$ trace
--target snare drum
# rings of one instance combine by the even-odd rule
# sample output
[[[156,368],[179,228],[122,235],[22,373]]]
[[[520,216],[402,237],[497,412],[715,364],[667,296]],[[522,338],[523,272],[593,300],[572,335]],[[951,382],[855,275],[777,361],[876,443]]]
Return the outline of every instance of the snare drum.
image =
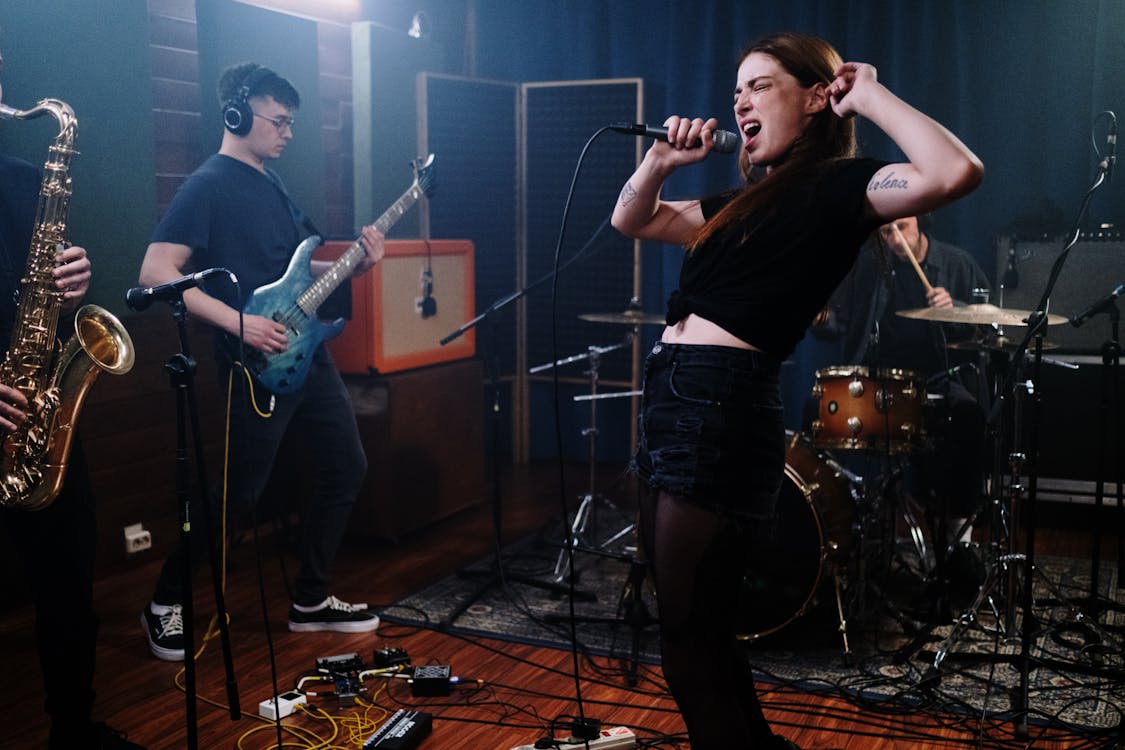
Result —
[[[925,436],[923,421],[924,390],[921,379],[914,372],[898,369],[871,370],[861,366],[837,366],[817,370],[813,396],[818,400],[818,417],[812,424],[813,444],[822,449],[866,450],[870,449],[887,450],[892,453],[908,453],[920,446]]]
[[[846,470],[829,455],[816,450],[805,434],[787,432],[785,476],[778,499],[775,523],[768,540],[755,550],[742,581],[737,603],[740,640],[755,640],[780,629],[811,610],[826,572],[846,564],[853,542],[852,529],[862,480]]]

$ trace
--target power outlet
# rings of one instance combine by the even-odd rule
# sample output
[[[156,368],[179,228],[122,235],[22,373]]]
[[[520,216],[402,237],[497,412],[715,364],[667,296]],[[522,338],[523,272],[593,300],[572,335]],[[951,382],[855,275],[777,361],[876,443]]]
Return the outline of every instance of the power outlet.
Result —
[[[559,741],[558,747],[573,747],[577,750],[588,747],[594,750],[629,750],[637,747],[635,734],[629,728],[622,726],[601,729],[598,739],[593,739],[586,743],[579,739],[572,737],[568,739]],[[532,744],[514,747],[510,750],[535,750],[536,745]]]
[[[151,533],[145,529],[141,523],[137,523],[124,527],[125,552],[129,555],[134,554],[151,548],[152,544]]]

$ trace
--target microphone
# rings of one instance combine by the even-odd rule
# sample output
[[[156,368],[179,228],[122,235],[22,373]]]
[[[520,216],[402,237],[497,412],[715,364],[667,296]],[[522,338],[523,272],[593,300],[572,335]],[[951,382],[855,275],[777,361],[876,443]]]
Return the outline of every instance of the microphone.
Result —
[[[1117,130],[1117,125],[1115,115],[1109,111],[1110,119],[1110,125],[1107,134],[1107,140],[1106,155],[1103,161],[1106,179],[1110,181],[1112,174],[1116,158],[1115,154],[1116,150]]]
[[[609,126],[610,129],[623,134],[641,136],[666,141],[668,137],[668,128],[642,124],[614,123]],[[714,138],[714,151],[722,153],[734,153],[737,149],[741,139],[738,135],[732,132],[723,130],[715,130],[713,134]],[[695,148],[700,146],[702,142],[696,141],[687,148]]]
[[[1008,252],[1008,265],[1003,274],[1002,282],[1004,289],[1014,289],[1018,288],[1019,282],[1019,274],[1016,265],[1016,253],[1015,248],[1010,248]]]
[[[939,372],[929,377],[926,381],[926,387],[943,380],[952,378],[957,374],[964,369],[971,369],[975,371],[977,369],[975,363],[967,362]]]
[[[236,276],[225,268],[211,268],[153,287],[137,287],[129,289],[126,294],[126,302],[129,308],[138,312],[145,310],[154,302],[159,300],[170,301],[179,299],[184,291],[198,286],[206,279],[216,275],[225,274],[229,276],[232,282],[237,282]]]
[[[1073,317],[1070,321],[1073,326],[1077,328],[1084,324],[1088,319],[1108,309],[1114,302],[1125,290],[1125,284],[1119,284],[1116,288],[1107,295],[1096,301],[1088,308],[1078,315]]]
[[[414,300],[416,310],[423,319],[435,316],[437,313],[437,304],[436,300],[433,296],[433,275],[431,269],[423,268],[421,272],[420,284],[422,292],[422,296]]]

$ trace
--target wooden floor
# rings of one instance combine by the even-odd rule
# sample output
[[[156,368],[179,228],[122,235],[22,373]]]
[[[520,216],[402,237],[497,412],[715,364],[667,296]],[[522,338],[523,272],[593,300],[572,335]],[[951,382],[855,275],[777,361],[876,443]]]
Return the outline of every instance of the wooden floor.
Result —
[[[226,593],[237,686],[243,717],[233,722],[227,710],[221,649],[217,638],[207,643],[198,659],[198,748],[277,748],[275,725],[257,719],[257,704],[272,694],[272,671],[281,691],[290,690],[303,675],[312,674],[315,658],[357,651],[369,664],[375,650],[391,647],[406,649],[414,664],[447,664],[462,681],[448,697],[413,698],[405,679],[370,680],[372,708],[339,709],[333,697],[310,697],[313,713],[285,720],[284,747],[358,748],[388,713],[406,705],[433,715],[433,730],[421,750],[484,748],[502,750],[530,744],[549,733],[551,720],[580,715],[598,719],[606,726],[627,725],[650,746],[687,748],[683,727],[656,668],[642,667],[637,688],[627,688],[619,663],[574,658],[566,652],[383,625],[376,635],[292,634],[284,628],[288,602],[274,535],[261,541],[263,568],[260,580],[268,606],[268,632],[263,617],[254,547],[247,541],[232,552]],[[102,618],[98,657],[96,717],[128,733],[129,739],[153,749],[186,747],[185,697],[175,683],[180,666],[151,657],[138,622],[161,561],[153,558],[98,582],[95,596]],[[1092,747],[1036,730],[1032,740],[1014,741],[1008,725],[978,725],[961,717],[877,713],[837,699],[761,685],[767,715],[778,731],[806,748],[1033,747],[1039,748]],[[393,544],[349,539],[338,560],[333,592],[342,598],[384,605],[494,550],[492,508],[484,504]],[[25,606],[0,615],[0,651],[8,694],[0,735],[0,749],[45,747],[46,727],[32,633],[32,608]],[[503,537],[513,540],[558,515],[557,467],[551,465],[512,472],[503,481]],[[1086,541],[1084,531],[1047,529],[1039,537],[1047,551],[1080,555]],[[214,607],[208,577],[198,576],[196,596],[200,633]],[[583,467],[575,467],[566,494],[579,495],[583,484]],[[1103,547],[1112,553],[1116,538],[1106,537]],[[296,566],[287,558],[289,575]]]

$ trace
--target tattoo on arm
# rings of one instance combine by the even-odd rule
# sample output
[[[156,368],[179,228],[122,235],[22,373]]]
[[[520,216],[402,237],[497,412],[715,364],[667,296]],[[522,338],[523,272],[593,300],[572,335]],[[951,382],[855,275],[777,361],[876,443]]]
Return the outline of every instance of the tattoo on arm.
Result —
[[[867,190],[870,192],[875,192],[881,190],[897,189],[901,190],[909,188],[908,180],[895,177],[895,172],[891,171],[883,177],[881,172],[876,174],[869,183]]]
[[[619,202],[621,206],[628,206],[637,197],[637,193],[631,184],[631,182],[626,182],[619,196]]]

